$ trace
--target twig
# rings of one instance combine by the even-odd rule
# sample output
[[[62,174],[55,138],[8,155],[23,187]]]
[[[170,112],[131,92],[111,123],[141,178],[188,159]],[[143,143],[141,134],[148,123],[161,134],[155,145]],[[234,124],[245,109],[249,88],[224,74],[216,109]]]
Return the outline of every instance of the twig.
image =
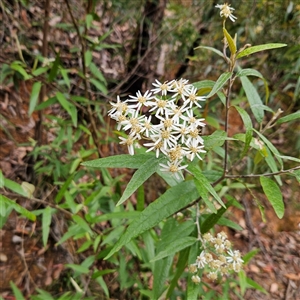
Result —
[[[45,5],[43,34],[42,55],[45,58],[49,57],[48,56],[48,43],[49,23],[50,2],[50,0],[46,0]],[[38,114],[38,122],[36,123],[35,130],[35,138],[37,142],[37,145],[42,145],[43,143],[42,124],[43,126],[43,111],[39,109]],[[39,103],[43,102],[47,92],[47,88],[45,83],[43,83],[41,87],[41,90],[39,96]],[[45,135],[46,140],[47,139],[47,135]],[[44,142],[47,143],[47,141]]]
[[[58,210],[62,212],[72,218],[73,214],[66,210],[62,208],[55,204],[51,203],[47,201],[46,202],[46,198],[50,195],[47,195],[43,200],[33,197],[27,198],[30,200],[34,201],[34,202],[42,204],[46,206],[46,207],[49,206]],[[16,196],[20,197],[20,195],[17,195],[17,194],[5,191],[4,194],[12,197],[16,197]]]
[[[300,169],[300,166],[296,166],[296,167],[285,170],[283,170],[276,172],[269,173],[257,174],[238,175],[225,175],[224,179],[225,178],[249,178],[265,176],[271,176],[278,175],[286,173],[291,173],[295,170],[296,170]]]
[[[198,234],[198,238],[202,243],[203,245],[203,242],[201,232],[199,219],[200,217],[199,202],[197,202],[195,206],[196,206],[196,223]]]
[[[38,287],[31,275],[30,272],[28,265],[26,261],[25,255],[24,242],[24,232],[26,223],[24,223],[22,227],[23,227],[24,230],[22,230],[23,234],[22,232],[21,247],[21,251],[23,252],[19,254],[22,254],[20,255],[24,265],[25,270],[23,271],[25,272],[24,275],[27,273],[29,278],[29,282],[30,280],[32,284],[33,284],[35,289],[38,288]],[[27,292],[30,292],[30,289],[28,285],[29,283],[26,279]]]
[[[63,0],[66,4],[74,26],[78,36],[81,46],[81,53],[82,69],[84,81],[85,97],[87,99],[89,99],[88,82],[86,75],[87,75],[87,70],[85,60],[85,52],[86,46],[85,48],[85,43],[82,37],[77,23],[72,12],[70,5],[68,0]],[[98,131],[91,107],[91,106],[88,102],[88,106],[87,108],[91,123],[93,130],[91,131],[92,135],[93,141],[97,149],[99,157],[103,156],[101,154],[100,145],[98,142],[97,131]]]

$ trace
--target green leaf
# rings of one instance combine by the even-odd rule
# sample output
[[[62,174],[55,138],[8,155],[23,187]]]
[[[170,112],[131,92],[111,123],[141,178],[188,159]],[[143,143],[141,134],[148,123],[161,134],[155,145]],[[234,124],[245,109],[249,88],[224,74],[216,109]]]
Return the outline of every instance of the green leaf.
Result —
[[[206,177],[208,181],[212,183],[213,182],[217,181],[223,174],[224,173],[220,170],[206,170],[202,172],[205,177]]]
[[[239,279],[239,284],[241,288],[241,292],[242,296],[244,296],[247,286],[246,278],[247,278],[245,273],[244,270],[242,270],[238,273]]]
[[[250,146],[251,141],[252,139],[253,127],[251,119],[247,112],[245,110],[238,106],[234,106],[240,115],[242,119],[246,130],[245,139],[245,143],[244,148],[240,156],[241,158],[245,156]]]
[[[47,67],[42,67],[40,68],[39,68],[33,71],[32,73],[34,76],[38,76],[46,72],[46,70],[47,72],[49,68]]]
[[[30,95],[29,109],[28,114],[30,117],[35,108],[37,104],[41,87],[41,82],[35,82],[32,87],[31,96]]]
[[[73,175],[72,173],[64,183],[57,194],[55,198],[55,203],[59,203],[63,197],[66,191],[70,185],[71,181],[72,181],[75,175],[75,173],[73,173]]]
[[[38,105],[35,109],[37,111],[42,110],[56,103],[57,103],[57,99],[56,97],[52,97],[43,102]]]
[[[281,168],[283,168],[283,162],[281,158],[281,156],[279,152],[275,146],[262,134],[258,131],[254,129],[254,130],[260,138],[264,143],[276,157],[279,163]]]
[[[249,80],[247,77],[240,77],[240,79],[242,83],[243,88],[245,91],[249,104],[254,116],[258,123],[262,123],[264,116],[264,111],[262,107],[263,105],[262,101],[257,91],[253,85]]]
[[[252,250],[243,256],[244,265],[248,263],[259,251],[260,253],[260,249],[254,249]]]
[[[288,174],[295,176],[298,182],[300,183],[300,170],[294,170],[290,173]]]
[[[294,161],[300,163],[300,159],[295,157],[281,155],[275,154],[275,156],[280,158],[281,159],[289,160]]]
[[[93,235],[93,231],[91,229],[89,225],[84,219],[77,215],[73,215],[72,218],[76,223],[77,224],[83,229],[84,229],[84,231],[92,235]]]
[[[59,53],[57,53],[56,57],[49,74],[48,81],[51,82],[54,80],[57,74],[60,63],[60,60]]]
[[[25,300],[25,297],[23,297],[22,293],[12,281],[10,281],[10,285],[13,291],[14,295],[15,296],[17,300]]]
[[[256,282],[251,279],[247,277],[246,280],[247,283],[249,287],[250,287],[257,290],[262,292],[267,295],[268,293],[265,289]]]
[[[199,285],[196,284],[191,280],[192,274],[189,274],[188,279],[187,286],[187,290],[186,295],[187,293],[186,299],[191,300],[198,300],[199,298],[199,294],[200,290],[199,289]],[[195,263],[196,258],[199,254],[200,242],[197,243],[190,247],[188,262],[188,264],[191,264]]]
[[[236,57],[238,59],[242,57],[250,55],[254,53],[266,50],[272,49],[279,48],[287,46],[287,44],[277,43],[269,43],[271,44],[266,44],[254,46],[247,48],[239,53],[238,54]]]
[[[39,296],[38,300],[55,300],[51,295],[51,294],[41,289],[38,288],[36,289],[39,293],[38,297]],[[34,300],[37,298],[32,298],[30,299]]]
[[[268,148],[264,146],[264,148],[261,152],[262,155],[262,151],[266,151],[267,154],[266,155],[264,158],[272,172],[276,173],[277,172],[279,171],[275,160],[271,152]],[[279,175],[275,175],[274,177],[280,186],[282,185],[282,181],[280,176]]]
[[[87,50],[84,55],[85,63],[86,67],[90,67],[89,66],[92,61],[92,52],[89,50]]]
[[[264,192],[271,204],[276,214],[280,219],[283,217],[284,213],[284,204],[282,195],[280,189],[276,183],[271,179],[267,177],[263,176],[260,177],[260,182],[262,186]]]
[[[191,84],[198,89],[198,93],[197,93],[198,95],[199,91],[203,92],[200,94],[202,94],[210,92],[215,84],[215,81],[209,80],[204,80],[202,81],[197,82]]]
[[[196,242],[197,242],[197,238],[193,237],[182,237],[184,238],[179,238],[175,240],[171,243],[162,251],[157,254],[150,262],[153,262],[161,259],[174,254],[192,245]]]
[[[179,278],[180,278],[184,271],[187,263],[190,250],[190,248],[189,248],[182,250],[179,254],[179,255],[176,268],[176,273],[175,273],[173,278],[169,285],[168,291],[167,292],[166,299],[170,299],[172,293],[176,286],[177,286]]]
[[[246,69],[240,69],[238,73],[237,72],[236,77],[250,76],[254,76],[259,78],[263,80],[265,80],[262,74],[258,71],[254,69],[248,68]]]
[[[178,222],[172,219],[172,221],[171,222],[168,218],[168,222],[166,222],[163,228],[163,231],[160,238],[159,247],[158,251],[163,251],[170,244],[175,240],[178,238],[183,238],[187,237],[194,231],[195,227],[195,223],[190,220],[186,220],[185,222],[181,223],[178,224]]]
[[[107,83],[105,79],[105,78],[102,73],[96,65],[92,62],[91,61],[90,67],[89,65],[90,70],[95,77],[96,77],[102,82],[106,85]]]
[[[206,49],[212,51],[217,54],[223,58],[224,56],[222,52],[217,49],[213,48],[214,47],[203,46],[199,46],[195,48],[194,49],[194,50],[199,49]]]
[[[218,201],[221,206],[225,207],[225,205],[214,189],[211,185],[209,181],[207,179],[203,174],[201,170],[196,166],[192,164],[191,163],[188,167],[188,169],[194,176],[195,180],[197,180],[202,189],[206,190]]]
[[[153,296],[149,299],[160,299],[160,297],[166,288],[165,283],[169,276],[169,271],[172,265],[172,263],[173,257],[170,256],[155,262],[155,264],[153,274],[154,279],[153,280]]]
[[[97,168],[130,168],[137,169],[141,166],[153,156],[152,154],[137,154],[133,156],[128,154],[124,154],[120,155],[112,156],[106,158],[102,158],[84,162],[81,165],[88,167]]]
[[[61,67],[60,71],[65,83],[70,90],[70,81],[69,79],[67,70],[66,70],[62,68]]]
[[[5,217],[7,212],[6,205],[4,201],[0,201],[0,218],[3,217]]]
[[[199,195],[193,182],[194,181],[184,181],[173,187],[169,189],[161,196],[153,202],[142,212],[138,218],[134,219],[125,232],[114,246],[105,259],[107,259],[119,250],[133,238],[141,234],[147,230],[153,227],[163,220],[181,209],[196,200]]]
[[[230,78],[232,74],[232,72],[225,72],[220,76],[213,87],[211,91],[207,96],[207,98],[209,98],[211,97],[219,91],[226,83]]]
[[[22,196],[26,197],[28,196],[26,191],[22,188],[22,186],[17,183],[13,181],[3,177],[4,183],[4,187],[5,187]]]
[[[126,211],[122,212],[115,212],[102,215],[92,218],[90,222],[93,223],[99,223],[105,221],[116,219],[133,219],[137,218],[140,214],[140,212],[136,211]]]
[[[70,103],[71,105],[70,104],[70,109],[71,113],[70,114],[72,121],[74,127],[77,127],[77,109],[75,105],[74,107],[74,105]]]
[[[227,226],[225,227],[231,228],[237,231],[240,231],[244,229],[241,226],[234,222],[224,217],[222,217],[218,220],[217,224],[223,226]]]
[[[266,96],[265,94],[266,99],[266,103],[268,103],[269,95],[269,89],[268,84],[266,80],[260,72],[254,69],[249,69],[251,68],[245,69],[243,69],[239,68],[239,72],[236,75],[236,77],[250,76],[254,76],[259,78],[263,80],[265,88],[265,90]]]
[[[25,81],[26,80],[30,79],[33,77],[29,75],[23,67],[24,66],[20,65],[20,62],[16,62],[18,61],[14,62],[10,65],[10,68],[16,71],[22,75]]]
[[[4,181],[5,179],[3,174],[1,170],[0,171],[0,188],[1,190],[4,186]]]
[[[153,271],[153,295],[150,299],[159,299],[162,294],[166,288],[165,283],[169,276],[169,272],[171,265],[172,267],[173,256],[170,256],[154,262],[154,266],[152,267]],[[177,238],[175,237],[177,236],[173,234],[176,233],[176,229],[185,229],[187,224],[180,224],[183,226],[175,226],[178,224],[175,219],[169,218],[164,224],[161,233],[160,238],[158,242],[156,247],[158,252],[163,251],[167,244]],[[155,256],[153,251],[151,259]],[[182,230],[179,234],[184,233]]]
[[[224,35],[225,36],[228,43],[229,48],[232,55],[236,53],[237,49],[236,48],[236,44],[234,40],[228,32],[225,27],[223,27],[223,31]]]
[[[66,264],[65,266],[68,268],[70,268],[77,272],[81,274],[88,274],[89,272],[89,268],[79,265],[73,264]]]
[[[57,99],[61,105],[68,113],[71,116],[72,120],[73,123],[76,128],[77,124],[77,110],[75,106],[67,100],[63,94],[59,92],[57,92],[56,95]]]
[[[217,130],[208,136],[203,136],[204,143],[205,147],[205,149],[209,151],[215,148],[216,147],[221,147],[224,143],[227,138],[226,132],[223,130]]]
[[[34,221],[36,220],[36,216],[34,214],[27,210],[23,207],[18,204],[14,201],[8,198],[3,195],[0,194],[0,201],[5,203],[6,204],[8,208],[12,208],[23,216],[32,221]]]
[[[212,212],[212,213],[216,213],[217,211],[217,210],[214,205],[212,201],[209,199],[208,194],[209,194],[207,189],[201,184],[201,182],[195,178],[194,177],[194,182],[197,189],[202,199],[207,206]]]
[[[125,201],[138,189],[150,176],[155,173],[159,166],[159,163],[163,161],[166,158],[160,158],[152,157],[142,165],[139,168],[134,174],[127,186],[120,200],[118,201],[117,206],[121,205],[124,201]]]
[[[278,119],[276,123],[278,124],[282,124],[283,123],[292,121],[298,119],[300,119],[300,110],[298,110],[298,111],[288,115],[280,118],[281,119]]]
[[[106,95],[108,92],[107,88],[106,87],[103,83],[93,78],[89,79],[89,81],[100,91],[104,94]]]
[[[93,15],[91,14],[87,14],[86,17],[86,23],[87,29],[90,29],[92,25],[93,17]]]
[[[204,221],[201,225],[201,233],[203,234],[209,231],[219,220],[225,212],[226,212],[227,208],[221,207],[217,212],[216,214],[210,214]]]
[[[52,210],[49,206],[44,209],[42,219],[42,235],[43,243],[44,247],[46,247],[48,240],[50,229],[51,222],[52,216]]]

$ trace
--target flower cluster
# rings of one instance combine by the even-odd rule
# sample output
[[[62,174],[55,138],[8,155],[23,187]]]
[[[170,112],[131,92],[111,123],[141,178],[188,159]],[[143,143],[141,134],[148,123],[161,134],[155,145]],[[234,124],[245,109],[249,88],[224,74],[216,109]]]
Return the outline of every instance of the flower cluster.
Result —
[[[188,166],[183,164],[184,157],[192,161],[196,157],[201,158],[200,153],[205,153],[202,136],[200,136],[201,130],[205,125],[203,118],[198,118],[195,114],[195,109],[201,108],[200,102],[205,101],[206,97],[197,95],[198,89],[184,79],[161,82],[156,80],[153,84],[154,88],[145,92],[143,95],[139,90],[135,96],[130,96],[126,101],[121,101],[118,95],[116,104],[111,102],[112,106],[108,113],[111,118],[117,121],[118,125],[117,129],[125,131],[128,135],[126,138],[120,137],[121,143],[127,146],[129,154],[134,155],[134,146],[136,142],[143,139],[149,142],[142,144],[149,149],[147,151],[154,151],[157,158],[161,153],[168,158],[167,165],[161,164],[161,170],[171,172],[178,178],[178,172]]]
[[[189,271],[194,274],[192,278],[193,282],[198,283],[201,281],[199,276],[195,274],[199,269],[206,269],[208,272],[207,277],[212,280],[216,280],[218,277],[218,275],[228,275],[231,271],[238,272],[240,271],[242,267],[243,261],[241,257],[241,253],[237,250],[232,251],[231,246],[231,242],[227,238],[226,233],[220,231],[215,238],[210,233],[206,233],[203,237],[203,250],[197,258],[195,263],[189,266]]]
[[[232,10],[233,12],[234,8],[230,7],[230,5],[226,3],[224,4],[219,4],[214,7],[221,9],[220,10],[220,16],[226,18],[226,19],[229,18],[233,23],[238,18],[236,17],[232,14]]]

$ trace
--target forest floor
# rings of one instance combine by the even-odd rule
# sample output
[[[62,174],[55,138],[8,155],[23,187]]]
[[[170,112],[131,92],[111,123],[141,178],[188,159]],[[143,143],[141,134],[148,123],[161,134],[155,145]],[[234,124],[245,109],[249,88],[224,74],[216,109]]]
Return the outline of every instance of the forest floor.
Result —
[[[280,221],[276,216],[273,210],[261,194],[251,195],[246,193],[241,201],[246,211],[231,211],[232,220],[236,222],[244,229],[240,232],[229,231],[228,233],[236,248],[245,253],[254,249],[260,250],[245,268],[247,275],[261,285],[270,294],[265,294],[252,290],[247,291],[244,299],[264,299],[268,300],[281,299],[300,300],[300,215],[299,202],[300,196],[299,185],[286,179],[283,192],[286,208],[285,216]],[[64,268],[63,264],[68,262],[67,255],[52,243],[46,250],[42,245],[41,224],[35,224],[25,220],[14,212],[10,216],[8,221],[0,231],[0,295],[5,299],[14,299],[10,290],[9,282],[13,281],[25,294],[36,287],[50,290],[59,280]],[[34,131],[36,123],[36,115],[28,117],[29,87],[23,83],[18,93],[10,88],[1,94],[5,96],[0,99],[2,117],[0,121],[1,125],[0,134],[0,167],[5,177],[18,182],[31,181],[28,177],[32,171],[28,155],[33,149],[28,140],[34,137]],[[253,200],[253,196],[258,197],[265,207],[266,222],[262,221],[260,212]],[[33,204],[28,199],[20,198],[13,198],[29,209]]]

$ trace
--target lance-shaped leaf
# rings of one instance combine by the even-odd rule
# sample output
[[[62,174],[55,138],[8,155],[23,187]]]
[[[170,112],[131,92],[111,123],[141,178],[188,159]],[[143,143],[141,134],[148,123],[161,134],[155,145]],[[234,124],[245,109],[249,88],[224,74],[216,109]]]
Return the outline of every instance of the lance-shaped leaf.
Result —
[[[71,117],[74,127],[77,127],[77,110],[75,106],[70,102],[69,102],[63,94],[59,92],[57,92],[56,95],[58,101],[62,106],[68,113]]]
[[[269,95],[269,89],[268,84],[266,80],[260,72],[254,69],[249,68],[247,69],[240,69],[239,67],[239,71],[236,75],[236,77],[249,76],[254,76],[259,78],[263,80],[265,88],[266,98],[266,103],[268,103]]]
[[[281,119],[278,119],[276,123],[278,124],[282,124],[283,123],[292,121],[298,119],[300,119],[300,110],[296,111],[296,112],[280,118]]]
[[[225,212],[226,212],[227,208],[221,207],[217,212],[216,214],[212,214],[207,218],[205,220],[201,225],[201,233],[203,234],[207,232],[212,228],[214,227],[214,226],[219,220]]]
[[[204,191],[207,190],[219,203],[221,205],[224,207],[225,207],[225,205],[210,183],[200,170],[195,165],[191,164],[190,164],[188,168],[188,169],[194,176],[197,181]]]
[[[121,205],[121,204],[129,198],[146,180],[153,174],[157,171],[159,167],[159,163],[160,163],[166,158],[160,158],[152,157],[149,159],[142,165],[140,167],[134,174],[127,186],[120,200],[118,201],[117,206]]]
[[[218,92],[226,83],[230,78],[232,74],[232,72],[226,72],[221,75],[216,82],[211,91],[207,96],[207,98],[211,97],[212,96]]]
[[[30,99],[28,115],[31,116],[37,104],[41,87],[42,86],[41,82],[38,81],[33,84]]]
[[[250,55],[254,53],[266,50],[272,49],[279,48],[287,46],[287,44],[277,43],[269,43],[271,44],[266,44],[254,46],[247,48],[239,53],[238,54],[236,57],[238,59],[242,57]]]
[[[253,130],[252,122],[250,117],[246,111],[238,106],[234,106],[240,115],[242,119],[246,130],[245,137],[245,145],[241,155],[241,157],[244,157],[248,150],[249,149],[252,138],[252,134]]]
[[[204,46],[199,46],[197,47],[193,50],[200,49],[206,49],[212,51],[222,57],[224,57],[223,53],[219,50],[212,47]]]
[[[254,129],[254,130],[260,138],[267,146],[270,150],[276,157],[279,163],[281,168],[283,168],[283,162],[281,158],[281,156],[279,152],[275,146],[262,134],[258,131]]]
[[[276,183],[271,179],[267,177],[263,176],[260,177],[260,182],[262,186],[264,192],[271,204],[276,214],[280,219],[283,217],[284,213],[284,204],[282,195],[280,189]]]
[[[178,261],[177,259],[176,271],[173,278],[169,285],[166,297],[166,299],[170,299],[173,291],[177,285],[179,279],[183,273],[187,264],[188,260],[189,252],[190,252],[190,248],[187,248],[183,250],[179,253]]]
[[[36,215],[35,215],[23,207],[18,204],[14,201],[6,197],[5,196],[0,194],[0,202],[6,203],[7,206],[12,208],[19,213],[28,219],[32,221],[35,221],[36,219]]]
[[[84,161],[81,165],[88,167],[99,168],[130,168],[137,169],[147,161],[154,155],[150,154],[137,154],[133,156],[128,154],[123,154],[121,155],[111,156],[109,157],[97,159],[85,162]]]
[[[212,89],[215,83],[215,81],[211,80],[202,80],[204,81],[200,81],[192,83],[192,85],[198,89],[208,88]]]
[[[161,259],[174,254],[192,245],[197,242],[197,238],[193,237],[183,237],[174,240],[168,245],[167,245],[165,249],[157,254],[150,262],[153,262]]]
[[[50,228],[52,216],[53,211],[51,207],[49,206],[43,210],[42,223],[42,238],[44,247],[46,247],[47,244],[50,231]]]
[[[263,103],[257,91],[253,85],[247,77],[240,77],[242,84],[243,88],[245,91],[250,107],[257,122],[261,123],[264,117]]]
[[[140,216],[133,220],[125,232],[114,246],[105,259],[107,259],[119,250],[133,238],[141,234],[147,230],[153,227],[163,220],[197,199],[199,195],[193,182],[194,181],[185,181],[169,189],[161,196],[147,207],[141,214]]]
[[[234,40],[230,35],[226,29],[227,28],[223,27],[223,31],[224,35],[225,36],[228,43],[229,48],[232,55],[235,54],[237,49],[236,48],[236,44]]]

